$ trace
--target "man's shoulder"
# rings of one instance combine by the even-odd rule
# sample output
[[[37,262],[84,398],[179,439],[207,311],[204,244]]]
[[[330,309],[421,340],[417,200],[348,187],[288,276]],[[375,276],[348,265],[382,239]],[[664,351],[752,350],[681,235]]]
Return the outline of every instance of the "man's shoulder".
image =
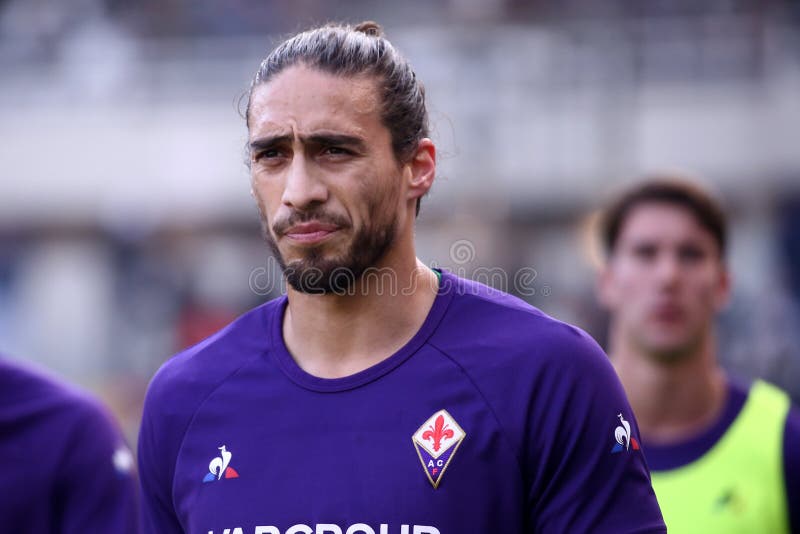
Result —
[[[729,395],[745,399],[745,406],[752,406],[753,410],[758,412],[759,418],[768,417],[776,418],[782,422],[797,418],[798,411],[789,394],[778,386],[764,379],[757,378],[748,383],[736,378],[729,378]]]
[[[106,465],[111,468],[112,454],[116,452],[129,458],[120,430],[111,413],[98,397],[86,390],[54,376],[49,371],[28,363],[14,362],[2,359],[0,363],[0,388],[4,391],[0,395],[0,426],[6,431],[5,440],[8,444],[16,439],[29,443],[24,448],[37,459],[36,466],[31,466],[32,470],[48,469],[63,474],[76,466],[84,467],[91,464],[99,473]],[[129,464],[117,467],[120,474],[129,474]],[[52,436],[58,436],[56,443],[51,440]],[[126,459],[119,456],[117,461],[122,462]]]
[[[446,357],[468,377],[497,414],[513,415],[521,406],[527,406],[533,398],[537,406],[548,406],[565,392],[589,399],[597,393],[621,390],[615,372],[604,352],[592,338],[579,328],[555,319],[517,298],[476,283],[458,279],[454,288],[456,292],[440,325],[428,343]]]
[[[39,418],[58,419],[64,424],[73,423],[80,426],[86,419],[107,421],[109,417],[106,410],[94,395],[83,389],[54,376],[48,371],[32,364],[0,359],[0,386],[3,390],[2,399],[2,407],[3,411],[12,410],[17,421],[26,418]]]
[[[20,465],[25,468],[9,469],[5,474],[4,488],[20,488],[20,495],[0,506],[0,513],[6,521],[4,531],[38,531],[55,518],[58,525],[69,531],[78,524],[93,532],[132,532],[135,525],[135,477],[133,471],[133,458],[112,415],[96,396],[31,364],[0,360],[0,426],[4,451],[10,455],[10,466]]]
[[[594,339],[580,328],[556,319],[517,297],[474,281],[451,276],[452,286],[446,289],[454,292],[453,301],[449,307],[443,324],[432,338],[432,344],[444,352],[468,364],[489,364],[493,366],[502,363],[512,365],[512,371],[521,367],[562,366],[574,367],[576,362],[601,361],[606,365],[607,358]]]
[[[148,387],[147,398],[150,404],[158,401],[162,406],[166,403],[171,403],[175,406],[182,406],[200,398],[248,362],[263,355],[268,351],[270,322],[277,309],[283,305],[283,298],[278,298],[252,309],[240,316],[224,328],[202,341],[174,355],[165,362],[155,374]]]

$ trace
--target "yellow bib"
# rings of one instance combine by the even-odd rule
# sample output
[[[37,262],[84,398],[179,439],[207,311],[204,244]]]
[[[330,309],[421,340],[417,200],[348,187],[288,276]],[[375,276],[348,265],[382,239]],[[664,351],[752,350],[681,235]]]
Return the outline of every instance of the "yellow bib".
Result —
[[[712,448],[698,460],[677,469],[652,472],[652,481],[668,530],[672,534],[706,533],[745,534],[761,533],[770,534],[789,534],[783,463],[783,433],[790,402],[785,393],[763,381],[756,381],[752,386],[744,406],[729,428]]]

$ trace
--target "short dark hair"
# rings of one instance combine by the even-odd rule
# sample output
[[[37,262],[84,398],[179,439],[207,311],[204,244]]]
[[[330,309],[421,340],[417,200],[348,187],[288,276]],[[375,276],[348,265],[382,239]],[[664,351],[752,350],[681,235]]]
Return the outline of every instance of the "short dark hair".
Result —
[[[417,78],[409,63],[384,36],[381,26],[374,22],[369,21],[353,26],[336,23],[329,24],[299,33],[281,43],[263,60],[252,81],[248,95],[245,119],[249,130],[250,124],[250,110],[253,92],[256,87],[267,82],[288,67],[301,64],[336,75],[348,77],[362,75],[372,76],[377,79],[381,98],[381,120],[390,132],[394,156],[399,163],[406,163],[417,148],[419,141],[429,136],[429,125],[424,86]],[[418,214],[420,203],[418,199],[416,209]]]
[[[720,256],[724,257],[727,244],[727,224],[725,214],[719,202],[705,189],[683,177],[671,174],[645,176],[642,182],[625,191],[612,202],[603,214],[601,221],[602,239],[606,255],[612,255],[625,221],[634,208],[645,203],[669,203],[689,210],[701,225],[712,234],[717,244]]]

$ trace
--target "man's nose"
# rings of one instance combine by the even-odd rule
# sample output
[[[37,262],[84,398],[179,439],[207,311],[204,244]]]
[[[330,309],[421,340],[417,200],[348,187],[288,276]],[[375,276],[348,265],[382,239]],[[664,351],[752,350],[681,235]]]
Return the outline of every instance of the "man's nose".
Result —
[[[679,259],[672,254],[665,253],[660,255],[656,267],[656,273],[658,282],[661,287],[673,287],[680,281],[680,264]]]
[[[312,164],[311,166],[302,154],[298,153],[292,160],[287,171],[282,198],[283,204],[298,210],[305,210],[316,204],[324,203],[328,197],[328,189],[322,177]]]

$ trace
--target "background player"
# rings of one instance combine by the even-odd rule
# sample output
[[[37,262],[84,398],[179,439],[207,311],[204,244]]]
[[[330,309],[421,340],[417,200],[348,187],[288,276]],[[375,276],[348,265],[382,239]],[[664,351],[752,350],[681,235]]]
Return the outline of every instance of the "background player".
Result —
[[[554,320],[506,294],[425,266],[416,258],[412,231],[420,200],[431,188],[435,171],[435,148],[430,139],[423,87],[409,66],[372,22],[355,27],[331,25],[301,33],[280,44],[263,62],[253,81],[247,113],[252,185],[268,243],[283,267],[289,294],[252,310],[215,335],[169,360],[151,382],[138,441],[146,532],[413,534],[560,532],[664,532],[663,524],[636,441],[637,427],[616,375],[599,347],[582,331]]]
[[[761,381],[749,384],[731,379],[718,364],[714,320],[729,298],[730,281],[725,262],[727,235],[725,217],[719,205],[708,194],[694,185],[668,176],[646,181],[621,195],[604,214],[602,234],[608,258],[599,281],[600,301],[611,311],[610,354],[639,421],[646,456],[653,475],[653,483],[670,532],[771,533],[800,532],[800,415],[783,392]]]
[[[107,533],[136,534],[137,530],[136,482],[133,473],[133,457],[108,413],[95,399],[36,370],[0,358],[0,456],[3,460],[3,473],[0,477],[0,528],[3,532],[68,534]]]

